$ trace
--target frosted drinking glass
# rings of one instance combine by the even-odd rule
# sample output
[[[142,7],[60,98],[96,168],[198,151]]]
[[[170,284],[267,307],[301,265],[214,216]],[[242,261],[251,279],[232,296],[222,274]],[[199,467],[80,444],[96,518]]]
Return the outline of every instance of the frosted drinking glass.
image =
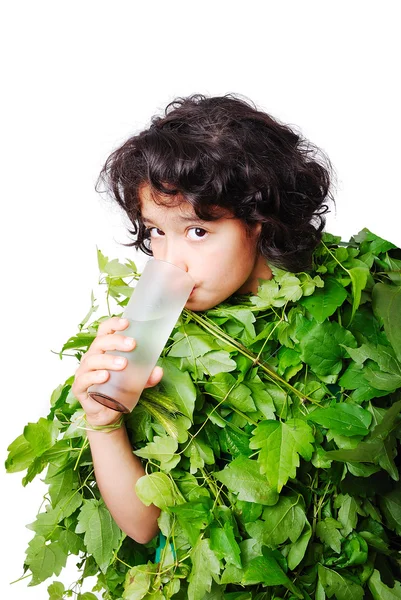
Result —
[[[109,370],[109,377],[106,382],[92,385],[88,388],[88,395],[98,402],[117,411],[128,413],[135,407],[151,373],[195,285],[193,279],[181,268],[162,260],[150,259],[146,264],[142,273],[122,316],[129,320],[129,326],[121,332],[121,335],[132,337],[136,340],[136,347],[130,352],[115,350],[105,352],[108,354],[127,357],[128,361],[126,366],[122,371]]]

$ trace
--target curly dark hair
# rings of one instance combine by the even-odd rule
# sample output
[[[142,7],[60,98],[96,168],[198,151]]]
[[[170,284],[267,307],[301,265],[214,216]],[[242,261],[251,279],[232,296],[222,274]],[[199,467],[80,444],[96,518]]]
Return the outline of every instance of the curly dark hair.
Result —
[[[143,184],[149,184],[160,203],[189,201],[199,218],[206,221],[218,218],[216,207],[229,210],[233,217],[241,219],[248,229],[257,222],[262,224],[257,250],[272,264],[294,273],[312,269],[312,252],[320,242],[325,223],[324,215],[329,209],[328,200],[335,202],[330,190],[335,170],[326,154],[290,127],[232,94],[214,97],[208,97],[202,94],[194,94],[186,98],[179,97],[168,104],[162,116],[152,116],[150,127],[131,137],[109,156],[100,173],[96,186],[97,192],[101,181],[105,184],[106,190],[125,212],[134,228],[127,231],[137,237],[134,242],[124,245],[141,249],[146,254],[151,255],[149,235],[142,221],[138,191]]]

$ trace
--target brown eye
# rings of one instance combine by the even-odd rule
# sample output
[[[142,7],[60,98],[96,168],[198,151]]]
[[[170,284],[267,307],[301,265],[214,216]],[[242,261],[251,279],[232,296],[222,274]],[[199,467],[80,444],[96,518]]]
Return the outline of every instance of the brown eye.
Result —
[[[188,230],[188,234],[191,240],[198,240],[204,238],[207,234],[208,232],[202,228],[196,227],[195,229],[195,227]],[[189,235],[190,233],[191,231],[191,235]]]
[[[147,232],[148,232],[151,238],[157,238],[164,235],[164,232],[161,230],[155,227],[150,227],[152,228],[148,228]]]

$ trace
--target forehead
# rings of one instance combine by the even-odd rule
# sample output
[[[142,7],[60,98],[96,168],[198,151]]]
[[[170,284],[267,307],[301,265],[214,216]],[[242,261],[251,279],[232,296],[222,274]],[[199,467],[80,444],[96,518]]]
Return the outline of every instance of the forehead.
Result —
[[[138,194],[140,209],[142,218],[150,219],[153,215],[168,214],[173,213],[177,215],[179,214],[183,216],[192,217],[196,216],[193,208],[190,203],[186,201],[180,196],[170,196],[157,193],[147,184],[140,187]]]
[[[152,189],[149,184],[143,184],[140,188],[138,193],[141,216],[143,221],[150,221],[159,217],[177,219],[181,221],[203,221],[196,214],[194,207],[183,196],[179,194],[172,196],[162,195]],[[218,217],[218,219],[230,218],[234,217],[231,212],[219,206],[211,207],[210,213]]]

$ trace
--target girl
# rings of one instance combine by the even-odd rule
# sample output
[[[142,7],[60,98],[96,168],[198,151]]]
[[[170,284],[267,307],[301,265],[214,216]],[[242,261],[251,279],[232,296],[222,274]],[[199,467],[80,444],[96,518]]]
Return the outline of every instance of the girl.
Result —
[[[136,239],[130,245],[156,258],[170,262],[188,271],[196,284],[185,307],[195,311],[203,311],[214,307],[234,294],[257,293],[259,280],[272,279],[270,264],[294,272],[310,270],[312,253],[320,241],[329,201],[333,201],[331,187],[334,172],[330,161],[324,153],[291,129],[249,103],[229,94],[218,98],[197,94],[186,98],[178,98],[168,105],[163,116],[153,117],[149,128],[130,138],[107,159],[99,178],[130,219]],[[72,391],[84,409],[89,426],[88,436],[99,490],[115,521],[124,532],[139,543],[148,543],[158,532],[159,507],[145,505],[136,497],[135,484],[145,473],[139,458],[134,455],[124,425],[109,428],[120,419],[120,414],[92,400],[86,392],[92,384],[107,381],[110,370],[124,369],[128,360],[105,353],[111,350],[133,350],[136,341],[121,334],[128,324],[116,316],[101,323],[95,339],[76,370]],[[162,368],[155,367],[145,387],[155,386],[163,378]]]

